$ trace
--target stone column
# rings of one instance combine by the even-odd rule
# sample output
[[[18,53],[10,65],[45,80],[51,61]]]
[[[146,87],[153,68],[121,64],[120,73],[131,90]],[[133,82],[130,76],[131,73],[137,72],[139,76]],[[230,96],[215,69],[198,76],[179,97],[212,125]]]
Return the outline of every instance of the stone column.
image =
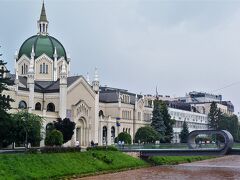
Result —
[[[102,125],[101,124],[103,123],[99,123],[99,128],[98,133],[99,131],[99,137],[98,144],[101,145],[102,145]]]
[[[111,145],[111,125],[108,121],[107,128],[107,145]]]

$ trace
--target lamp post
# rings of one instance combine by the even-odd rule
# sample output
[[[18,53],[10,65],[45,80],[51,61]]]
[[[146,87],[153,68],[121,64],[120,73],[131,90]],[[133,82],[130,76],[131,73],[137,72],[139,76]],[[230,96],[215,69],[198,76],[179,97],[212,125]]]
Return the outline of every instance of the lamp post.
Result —
[[[27,125],[28,117],[28,113],[26,110],[25,114],[26,113],[23,120],[24,122],[25,137],[25,149],[27,152],[28,146],[28,132]]]

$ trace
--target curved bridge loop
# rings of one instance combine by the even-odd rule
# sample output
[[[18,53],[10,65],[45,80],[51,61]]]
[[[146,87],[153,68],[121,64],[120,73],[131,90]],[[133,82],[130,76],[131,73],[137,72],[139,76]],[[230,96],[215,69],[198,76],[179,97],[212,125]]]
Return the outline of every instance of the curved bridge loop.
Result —
[[[188,138],[188,145],[189,149],[197,149],[198,145],[199,144],[196,144],[195,140],[198,135],[204,135],[202,134],[209,135],[221,135],[224,139],[224,146],[217,148],[216,151],[219,151],[220,154],[223,155],[227,153],[232,149],[233,145],[234,142],[233,137],[228,131],[224,130],[219,130],[221,131],[215,130],[197,130],[190,132]]]

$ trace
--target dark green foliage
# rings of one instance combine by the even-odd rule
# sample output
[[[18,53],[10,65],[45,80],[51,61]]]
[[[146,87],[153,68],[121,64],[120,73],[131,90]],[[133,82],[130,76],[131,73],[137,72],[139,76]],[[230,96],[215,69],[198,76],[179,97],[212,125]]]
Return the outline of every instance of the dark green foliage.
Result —
[[[165,135],[166,127],[164,122],[164,118],[161,112],[161,107],[160,109],[161,104],[159,103],[162,103],[158,100],[154,100],[154,106],[152,114],[153,115],[152,120],[151,126],[159,133],[161,137],[164,137]]]
[[[125,144],[131,144],[132,140],[131,135],[126,132],[123,132],[119,133],[118,137],[116,137],[116,140],[119,141],[124,141]]]
[[[60,131],[61,133],[62,131],[63,139],[63,143],[65,143],[69,141],[70,139],[71,141],[72,136],[74,133],[75,126],[75,122],[72,121],[68,118],[64,118],[63,120],[60,118],[58,118],[57,121],[54,122],[54,125],[55,129]]]
[[[0,111],[1,111],[5,112],[10,109],[11,109],[10,102],[13,102],[13,99],[8,96],[4,95],[3,92],[4,91],[8,91],[7,85],[12,85],[13,83],[10,79],[10,78],[3,75],[9,73],[9,71],[5,69],[6,64],[1,58],[2,54],[0,54]],[[3,112],[0,112],[1,113]]]
[[[87,147],[87,151],[93,151],[91,150],[96,151],[118,151],[118,149],[116,147],[112,146],[96,146],[92,147]]]
[[[81,152],[81,148],[79,147],[59,147],[61,146],[52,147],[46,146],[48,147],[43,147],[40,149],[41,153],[60,153],[75,152]]]
[[[150,143],[154,143],[156,141],[160,141],[160,136],[158,132],[151,127],[149,126],[145,126],[147,127],[143,127],[139,128],[135,135],[135,141],[137,144],[140,140],[140,142]]]
[[[173,125],[175,124],[175,120],[172,120],[170,114],[168,112],[168,108],[165,102],[161,101],[160,102],[160,111],[162,115],[164,121],[165,129],[165,135],[162,141],[166,143],[171,143],[171,141],[173,137]]]
[[[113,161],[114,160],[105,154],[100,153],[102,154],[98,153],[97,153],[93,151],[92,154],[93,157],[104,162],[108,164],[111,164]]]
[[[238,140],[239,127],[238,122],[238,117],[235,115],[229,116],[225,114],[223,114],[220,119],[218,123],[218,130],[225,130],[229,131],[232,135],[235,141]]]
[[[53,130],[48,134],[47,135],[45,139],[45,145],[50,146],[61,146],[63,143],[63,134],[59,131],[55,129]]]
[[[28,150],[24,153],[31,154],[36,154],[40,152],[37,148],[31,148],[27,149]]]
[[[208,115],[209,121],[209,128],[213,129],[214,130],[218,130],[219,128],[219,122],[222,114],[219,108],[217,108],[217,106],[216,102],[212,102],[210,106],[210,111]]]
[[[15,114],[13,114],[11,118],[12,118],[14,123],[13,130],[14,141],[17,143],[24,143],[26,139],[26,135],[27,137],[27,141],[29,144],[30,142],[32,146],[39,146],[39,144],[42,139],[41,129],[42,127],[42,117],[32,113],[28,113],[27,111],[22,111]]]
[[[12,119],[11,119],[9,114],[3,111],[0,114],[0,148],[5,147],[11,144],[14,140],[14,128],[13,130],[14,123]]]
[[[180,138],[180,142],[183,143],[187,143],[188,133],[189,135],[188,125],[186,121],[185,122],[184,120],[183,125],[181,132],[179,136]]]
[[[151,156],[153,157],[149,157],[149,161],[154,164],[157,165],[176,165],[182,163],[189,163],[191,162],[204,160],[214,158],[213,156]]]
[[[7,85],[11,85],[12,83],[11,79],[2,75],[9,73],[7,72],[10,72],[4,68],[6,65],[6,64],[1,58],[2,54],[0,54],[0,148],[9,145],[12,141],[12,134],[9,133],[12,132],[12,127],[13,123],[7,111],[8,110],[11,108],[10,103],[11,102],[13,102],[13,99],[3,94],[3,91],[8,91]]]
[[[53,130],[55,129],[54,124],[52,123],[48,123],[46,127],[46,137],[47,135],[48,134]]]
[[[217,104],[214,102],[212,102],[211,105],[210,109],[210,113],[208,114],[209,120],[209,127],[215,130],[225,130],[229,131],[232,135],[234,139],[234,141],[238,141],[239,139],[239,130],[238,117],[235,115],[230,116],[222,113],[221,112],[219,108],[217,108]],[[217,140],[222,141],[224,141],[222,137],[220,137],[216,136]]]

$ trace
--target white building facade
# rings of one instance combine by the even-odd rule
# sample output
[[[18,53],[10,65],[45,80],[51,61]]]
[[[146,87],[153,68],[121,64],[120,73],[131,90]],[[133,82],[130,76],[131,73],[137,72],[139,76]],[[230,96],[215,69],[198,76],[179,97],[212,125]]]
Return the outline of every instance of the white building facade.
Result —
[[[44,118],[43,129],[43,135],[46,130],[47,126],[58,118],[68,118],[77,124],[72,139],[64,145],[69,146],[74,146],[77,139],[81,146],[88,146],[92,140],[100,145],[107,144],[113,144],[116,136],[121,132],[128,132],[133,139],[138,129],[151,123],[153,104],[155,97],[150,95],[140,95],[128,92],[127,90],[105,87],[100,87],[100,83],[97,70],[94,71],[94,80],[90,82],[88,76],[86,79],[82,76],[70,76],[70,66],[71,60],[64,47],[57,39],[48,34],[49,23],[46,15],[44,3],[43,3],[40,17],[37,23],[38,27],[38,32],[23,42],[19,50],[15,54],[15,74],[9,74],[15,85],[9,86],[10,91],[6,91],[5,95],[14,99],[16,101],[11,103],[12,108],[10,113],[14,113],[23,110],[39,115]],[[173,142],[179,142],[179,134],[184,120],[188,123],[190,131],[198,129],[207,129],[207,115],[199,113],[173,108],[169,108],[169,112],[172,118],[176,120],[174,128],[174,137]],[[177,99],[168,97],[162,97],[162,100],[167,100],[174,101]],[[44,147],[44,139],[40,145]]]

